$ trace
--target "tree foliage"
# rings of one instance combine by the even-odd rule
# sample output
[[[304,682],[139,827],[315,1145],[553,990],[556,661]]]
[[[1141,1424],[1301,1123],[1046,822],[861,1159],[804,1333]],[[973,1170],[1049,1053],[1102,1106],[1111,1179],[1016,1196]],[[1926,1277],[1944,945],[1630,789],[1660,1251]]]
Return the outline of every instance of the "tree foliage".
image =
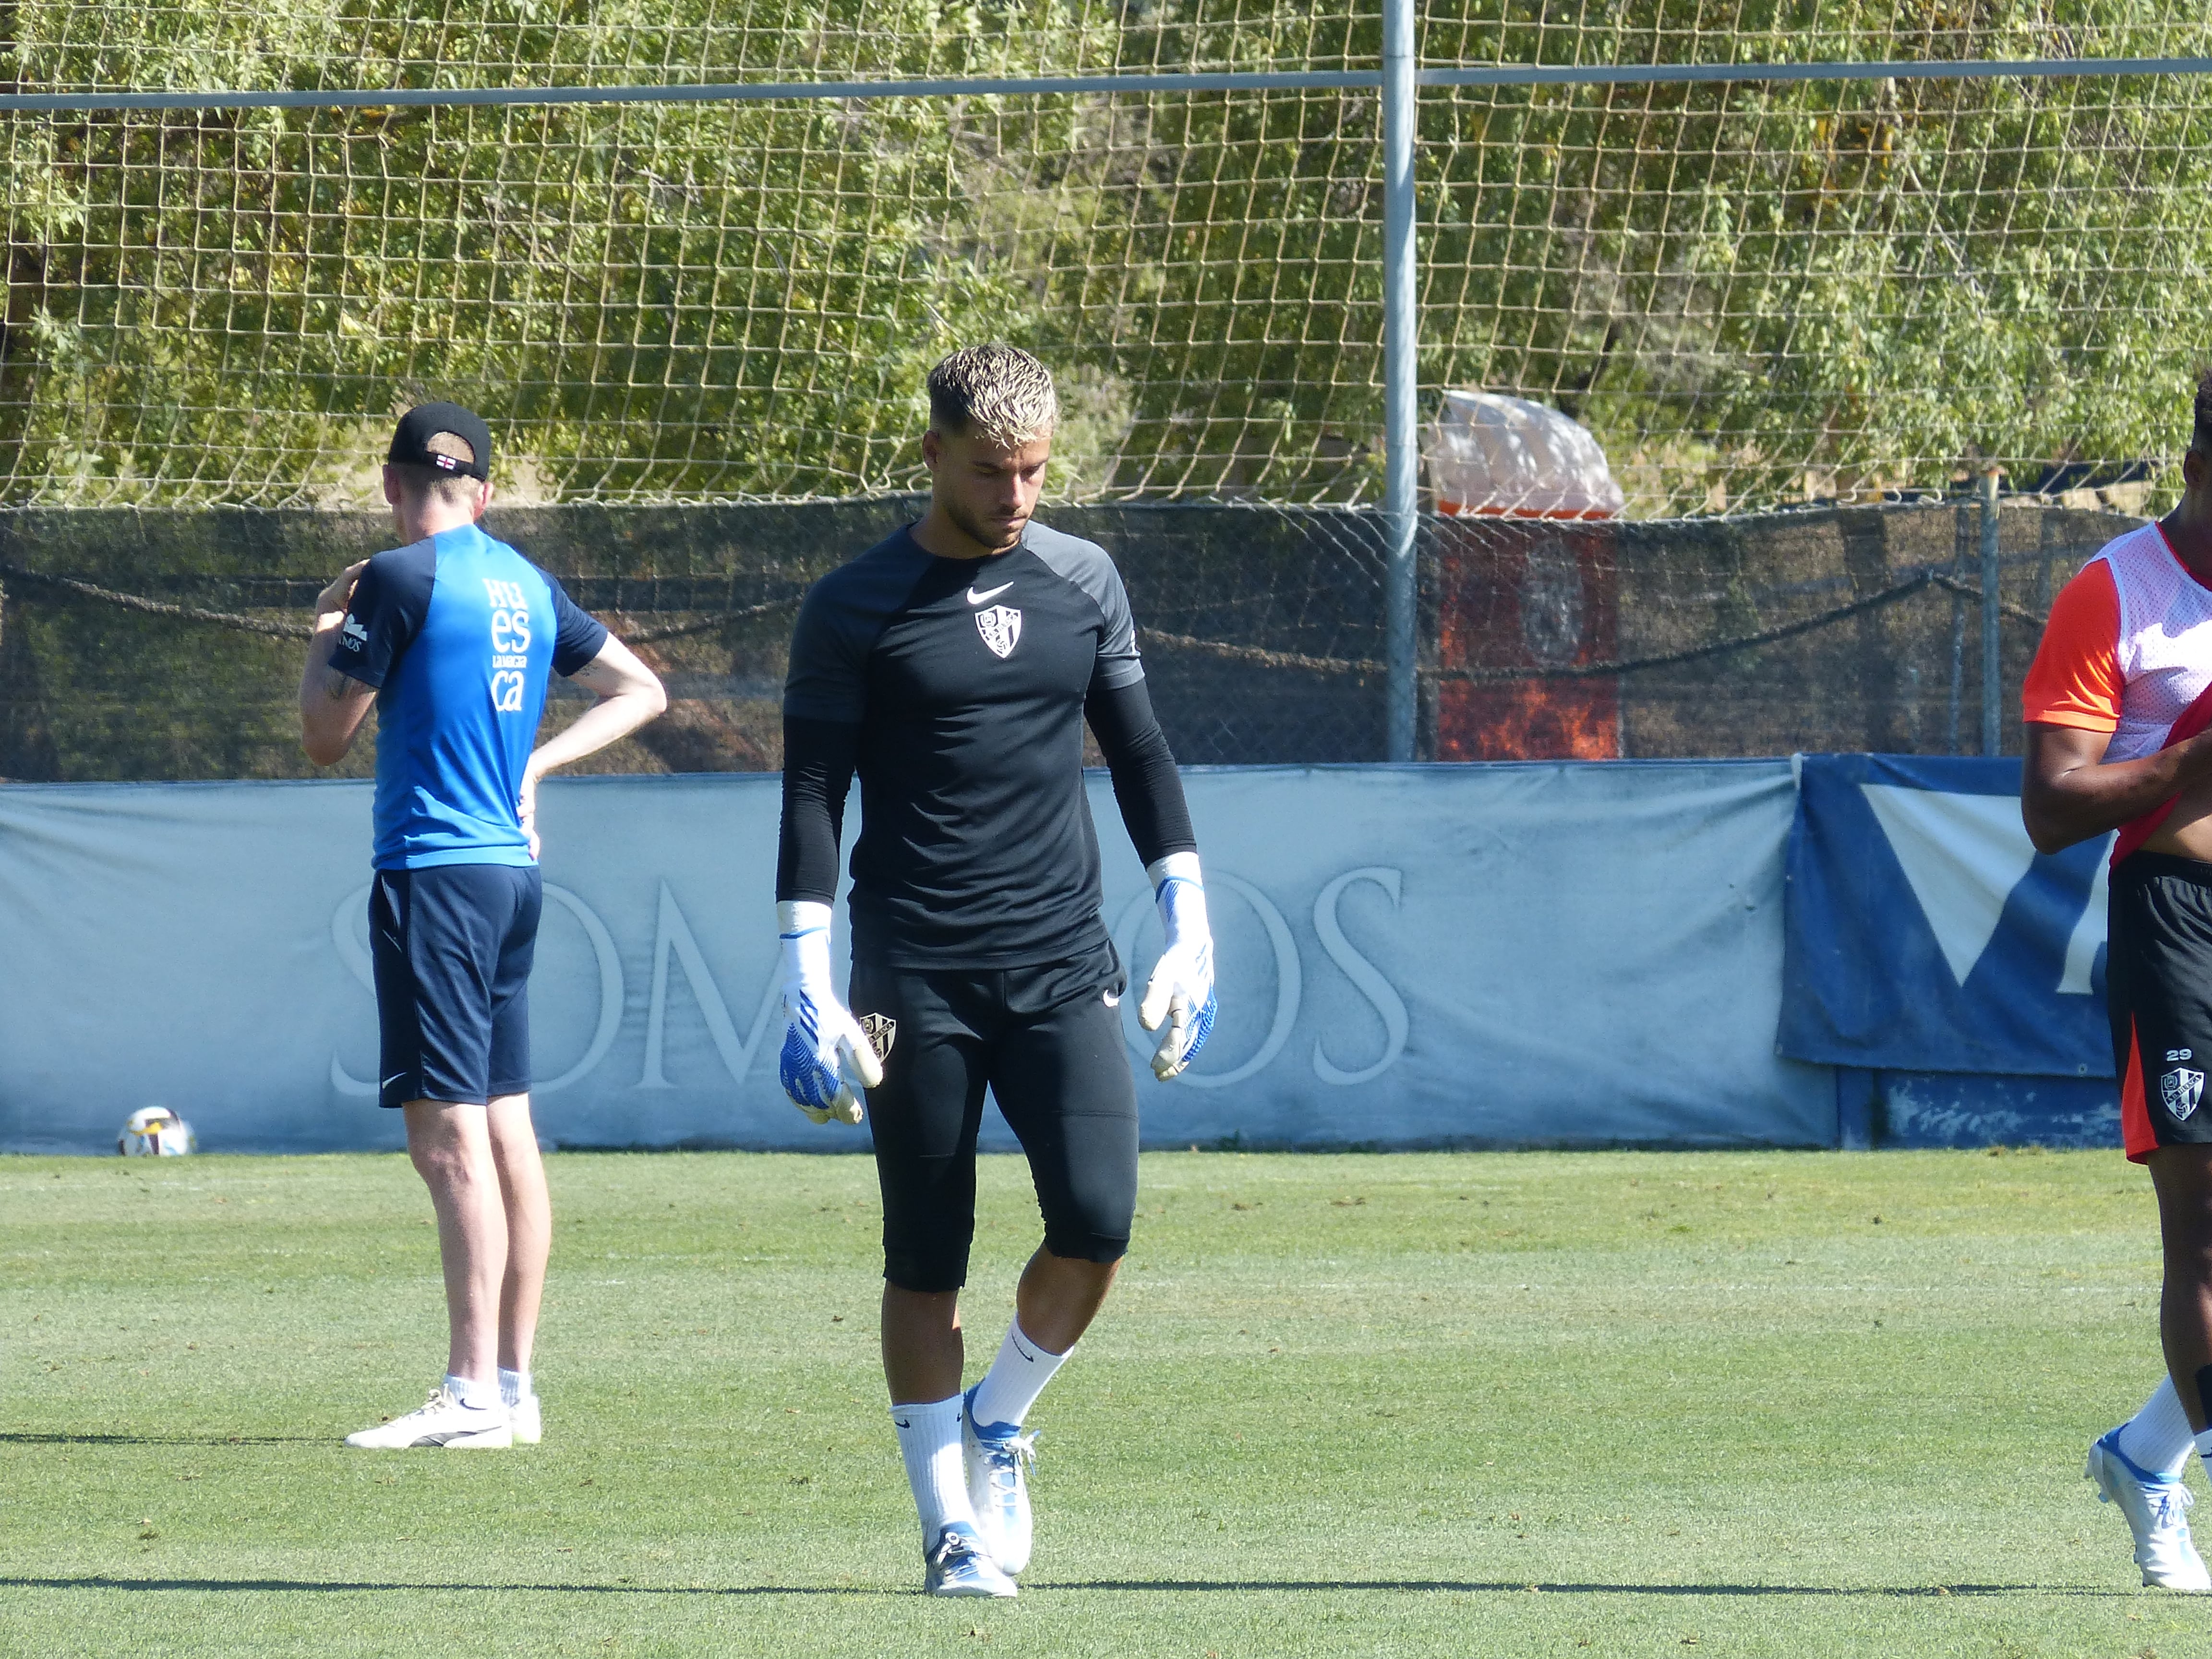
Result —
[[[395,404],[432,392],[473,402],[500,422],[527,480],[567,499],[839,495],[910,486],[927,365],[962,340],[1012,337],[1060,368],[1070,408],[1060,487],[1073,493],[1371,500],[1380,465],[1381,116],[1372,91],[9,117],[0,148],[9,234],[0,446],[9,501],[299,502],[342,495]],[[1505,390],[1563,404],[1596,429],[1644,512],[1769,504],[1829,491],[1936,485],[1984,457],[2027,471],[2170,454],[2200,325],[2212,97],[2201,80],[2143,78],[1427,90],[1419,111],[1423,383]],[[403,0],[166,0],[154,6],[19,4],[9,19],[18,87],[401,87],[1373,65],[1378,14],[1268,0],[1055,1],[945,7],[914,1],[498,1],[459,21]],[[1420,43],[1427,63],[2087,56],[2207,51],[2212,29],[2128,0],[1429,0]]]

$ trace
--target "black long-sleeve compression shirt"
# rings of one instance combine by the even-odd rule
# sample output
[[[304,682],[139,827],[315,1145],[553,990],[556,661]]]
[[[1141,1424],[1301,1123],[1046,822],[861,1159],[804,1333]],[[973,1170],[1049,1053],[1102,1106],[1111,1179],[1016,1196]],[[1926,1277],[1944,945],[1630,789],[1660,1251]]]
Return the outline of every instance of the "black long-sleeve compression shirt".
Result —
[[[1024,965],[1074,956],[1104,941],[1097,848],[1082,780],[1081,727],[1086,718],[1108,763],[1126,825],[1144,861],[1196,847],[1180,778],[1146,691],[1126,597],[1103,550],[1033,524],[1014,550],[975,562],[933,558],[903,531],[815,584],[796,628],[785,703],[785,769],[777,897],[829,902],[834,892],[844,801],[855,772],[862,783],[863,830],[853,857],[854,949],[898,966],[982,968]]]

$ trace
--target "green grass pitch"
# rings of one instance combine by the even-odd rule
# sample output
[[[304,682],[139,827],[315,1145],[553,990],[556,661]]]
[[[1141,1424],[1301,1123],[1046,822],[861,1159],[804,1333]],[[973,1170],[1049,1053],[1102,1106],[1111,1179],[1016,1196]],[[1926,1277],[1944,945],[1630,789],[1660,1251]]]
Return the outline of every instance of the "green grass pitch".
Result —
[[[2212,1607],[2137,1588],[2124,1522],[2079,1478],[2086,1445],[2155,1382],[2156,1245],[2147,1180],[2113,1154],[1148,1155],[1137,1244],[1115,1301],[1039,1407],[1038,1547],[1018,1603],[931,1602],[876,1364],[877,1212],[872,1164],[859,1157],[557,1155],[551,1161],[558,1235],[538,1366],[547,1441],[507,1454],[349,1453],[343,1434],[418,1402],[442,1358],[443,1322],[426,1197],[403,1158],[0,1159],[0,1654],[1032,1656],[1641,1655],[2177,1656],[2203,1652]],[[994,1352],[1036,1224],[1022,1164],[990,1158],[969,1306],[971,1375]]]

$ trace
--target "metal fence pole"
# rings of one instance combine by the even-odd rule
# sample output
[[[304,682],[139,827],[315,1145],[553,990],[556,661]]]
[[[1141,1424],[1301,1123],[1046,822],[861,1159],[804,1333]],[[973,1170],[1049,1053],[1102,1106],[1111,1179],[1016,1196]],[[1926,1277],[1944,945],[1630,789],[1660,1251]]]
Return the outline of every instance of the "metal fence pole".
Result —
[[[1384,141],[1383,316],[1385,401],[1386,658],[1388,667],[1388,756],[1394,763],[1416,759],[1418,712],[1417,566],[1418,453],[1417,314],[1414,228],[1414,137],[1417,120],[1413,0],[1383,0],[1383,73],[1382,94]]]
[[[2051,604],[2051,583],[2058,509],[2046,509],[2038,514],[2039,555],[2036,590],[2035,613],[2039,617],[2048,617]]]
[[[1951,590],[1948,694],[1946,752],[1955,756],[1961,752],[1960,736],[1966,624],[1965,596],[1955,587]],[[1966,549],[1969,533],[1966,497],[1954,496],[1954,551],[1949,574],[1962,582],[1966,572]]]
[[[1980,553],[1982,683],[1982,753],[1992,757],[2002,753],[2001,573],[1999,532],[1999,471],[1993,465],[1984,472],[1981,482]]]

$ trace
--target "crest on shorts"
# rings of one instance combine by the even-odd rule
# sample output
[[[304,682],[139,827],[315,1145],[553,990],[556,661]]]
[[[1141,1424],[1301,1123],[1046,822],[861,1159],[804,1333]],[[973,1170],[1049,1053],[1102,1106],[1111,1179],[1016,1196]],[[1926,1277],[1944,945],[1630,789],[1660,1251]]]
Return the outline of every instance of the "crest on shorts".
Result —
[[[983,641],[994,654],[1002,659],[1009,657],[1018,643],[1021,630],[1022,613],[1018,609],[1004,605],[995,605],[975,613],[975,619]]]
[[[858,1017],[858,1023],[868,1039],[879,1062],[886,1061],[895,1042],[896,1021],[889,1017],[876,1013],[868,1013]]]
[[[2203,1072],[2178,1066],[2162,1075],[2160,1084],[2162,1100],[2168,1113],[2177,1121],[2185,1121],[2192,1115],[2200,1103],[2206,1076]]]

